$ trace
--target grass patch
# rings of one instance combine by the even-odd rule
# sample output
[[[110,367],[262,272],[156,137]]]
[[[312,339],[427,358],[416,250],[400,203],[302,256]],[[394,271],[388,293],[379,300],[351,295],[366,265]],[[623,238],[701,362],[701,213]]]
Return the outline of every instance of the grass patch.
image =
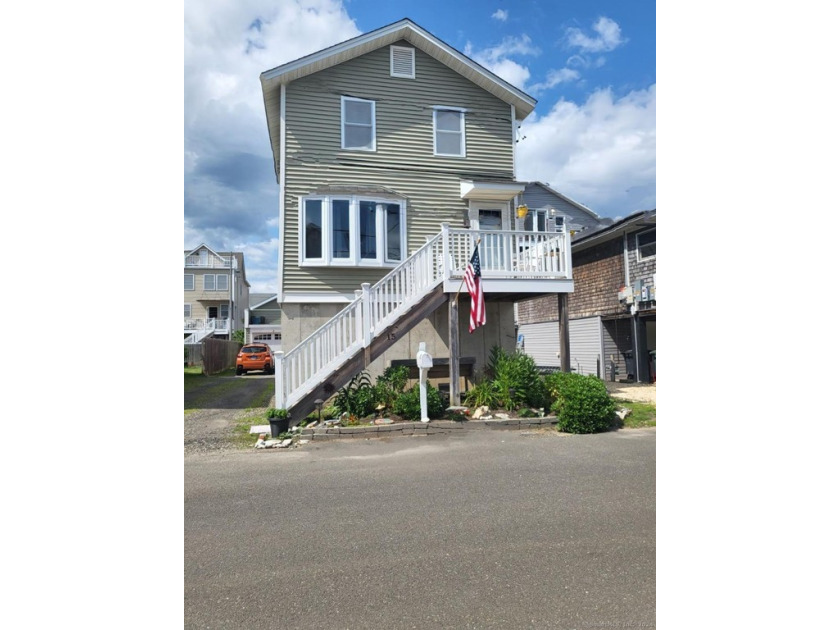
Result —
[[[265,414],[273,392],[273,381],[266,379],[266,385],[259,394],[245,410],[242,417],[238,418],[233,428],[231,443],[240,448],[250,448],[256,443],[258,435],[250,433],[250,426],[270,424]]]
[[[630,409],[630,412],[625,418],[623,422],[619,421],[619,425],[625,428],[633,428],[656,427],[656,408],[654,404],[635,402],[616,399],[616,406]]]

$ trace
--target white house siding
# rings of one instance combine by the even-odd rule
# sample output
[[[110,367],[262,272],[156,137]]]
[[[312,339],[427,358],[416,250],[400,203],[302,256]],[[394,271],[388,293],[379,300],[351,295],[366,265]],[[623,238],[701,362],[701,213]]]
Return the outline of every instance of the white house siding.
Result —
[[[286,139],[287,149],[284,211],[284,293],[334,293],[351,294],[364,282],[375,283],[388,269],[328,268],[299,267],[299,198],[329,186],[371,186],[387,188],[407,200],[408,253],[422,246],[426,236],[438,233],[442,222],[461,228],[468,203],[460,198],[460,179],[513,179],[513,153],[511,107],[421,51],[415,49],[416,79],[391,78],[388,46],[288,84],[286,94]],[[341,95],[376,100],[376,152],[345,151],[340,148]],[[433,106],[466,107],[466,158],[433,156]],[[279,126],[279,121],[271,120],[268,125]],[[402,40],[398,45],[411,46]]]
[[[523,338],[524,345],[522,347],[523,351],[534,359],[538,367],[560,367],[559,350],[559,325],[558,320],[546,322],[520,325],[518,332]]]
[[[570,357],[570,367],[575,372],[586,375],[593,374],[603,378],[603,364],[601,330],[601,323],[600,316],[569,321]]]

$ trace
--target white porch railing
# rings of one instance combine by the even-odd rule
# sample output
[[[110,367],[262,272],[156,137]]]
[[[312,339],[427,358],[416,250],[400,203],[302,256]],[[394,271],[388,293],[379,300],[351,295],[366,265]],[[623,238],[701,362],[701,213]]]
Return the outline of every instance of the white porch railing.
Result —
[[[216,331],[227,331],[229,327],[230,318],[209,318],[205,319],[197,318],[184,318],[184,331],[203,331],[207,330]]]
[[[480,237],[479,249],[483,276],[487,279],[503,278],[510,279],[571,278],[571,254],[570,239],[567,232],[545,233],[454,229],[443,223],[441,233],[427,239],[427,243],[374,285],[364,284],[353,301],[289,352],[276,351],[275,404],[278,408],[291,408],[359,350],[370,345],[374,338],[419,302],[443,280],[460,279]]]
[[[446,259],[452,265],[446,277],[462,277],[467,264],[474,250],[476,241],[480,237],[479,251],[482,275],[486,278],[571,278],[571,249],[568,232],[485,231],[461,229],[449,229],[444,225],[443,233],[449,237],[445,239],[448,252]]]

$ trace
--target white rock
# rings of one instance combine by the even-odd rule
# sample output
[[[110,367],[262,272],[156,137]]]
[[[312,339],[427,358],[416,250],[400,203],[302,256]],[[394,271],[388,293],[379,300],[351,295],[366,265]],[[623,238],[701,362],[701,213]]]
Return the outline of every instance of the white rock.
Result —
[[[283,440],[281,444],[278,446],[281,448],[285,448],[291,445],[293,441],[291,438],[286,438],[288,439]]]
[[[487,406],[481,406],[477,408],[476,409],[471,417],[476,418],[480,418],[485,415],[489,412],[489,407]]]
[[[630,410],[625,408],[620,408],[615,412],[617,417],[622,421],[630,414]]]
[[[496,413],[495,416],[496,418],[503,419],[509,419],[510,417],[508,414],[504,413]]]

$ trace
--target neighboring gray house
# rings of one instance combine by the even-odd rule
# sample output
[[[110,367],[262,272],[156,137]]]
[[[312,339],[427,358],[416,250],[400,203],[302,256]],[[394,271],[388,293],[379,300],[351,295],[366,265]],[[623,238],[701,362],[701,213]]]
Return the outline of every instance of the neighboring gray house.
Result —
[[[283,352],[278,357],[276,404],[291,410],[293,419],[309,412],[318,397],[325,400],[363,368],[375,375],[394,361],[413,360],[422,341],[434,358],[449,365],[449,394],[455,402],[468,383],[460,378],[481,369],[492,345],[511,350],[515,345],[513,302],[524,296],[573,291],[569,230],[525,231],[526,209],[518,216],[526,183],[515,180],[516,126],[533,111],[536,101],[412,22],[405,19],[262,73],[260,77],[280,197],[278,297]],[[463,286],[464,270],[478,241],[487,307],[487,324],[468,334],[469,298]]]
[[[572,241],[572,257],[576,291],[568,298],[568,308],[571,369],[584,374],[595,374],[606,380],[626,380],[655,383],[656,317],[656,210],[637,212],[597,230],[577,232]],[[556,368],[560,366],[559,312],[555,295],[520,301],[517,305],[519,344],[523,351],[532,356],[538,365],[545,368]]]
[[[250,306],[246,312],[245,343],[256,342],[266,343],[275,350],[281,350],[280,308],[277,299],[277,293],[251,293],[250,298]]]
[[[565,225],[574,232],[596,229],[610,224],[612,219],[603,219],[587,207],[563,195],[542,182],[528,182],[522,196],[525,205],[530,209],[526,222],[525,229],[546,229],[551,230]]]

